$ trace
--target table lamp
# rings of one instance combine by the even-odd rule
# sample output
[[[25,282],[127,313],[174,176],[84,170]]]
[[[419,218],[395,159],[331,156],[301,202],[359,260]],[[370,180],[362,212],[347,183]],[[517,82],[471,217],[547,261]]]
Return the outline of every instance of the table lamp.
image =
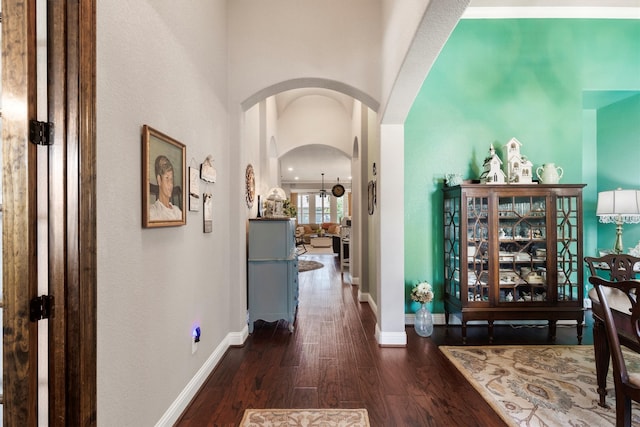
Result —
[[[613,251],[617,254],[623,253],[624,249],[622,241],[622,227],[624,223],[640,223],[640,190],[623,190],[619,188],[618,189],[609,191],[599,192],[598,197],[596,215],[598,216],[601,223],[616,223],[616,239]]]

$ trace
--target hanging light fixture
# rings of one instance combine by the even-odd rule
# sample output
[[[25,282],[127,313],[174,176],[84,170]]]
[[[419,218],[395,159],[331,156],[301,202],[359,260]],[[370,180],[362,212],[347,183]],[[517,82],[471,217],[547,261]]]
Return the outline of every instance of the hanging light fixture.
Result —
[[[320,195],[323,199],[324,198],[327,196],[327,192],[324,187],[324,173],[321,173],[322,177],[321,176],[322,182],[321,186]]]

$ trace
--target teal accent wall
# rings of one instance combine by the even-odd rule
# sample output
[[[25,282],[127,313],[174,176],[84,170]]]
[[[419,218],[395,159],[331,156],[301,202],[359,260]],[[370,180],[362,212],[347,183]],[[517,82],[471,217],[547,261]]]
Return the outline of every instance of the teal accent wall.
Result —
[[[598,161],[597,175],[598,191],[612,190],[617,188],[630,189],[640,189],[640,93],[598,109],[597,116],[597,137],[599,142],[597,151]],[[607,249],[612,248],[614,243],[616,226],[612,224],[598,224],[598,248]],[[636,246],[640,241],[640,224],[624,224],[623,229],[623,242],[626,249]]]
[[[405,123],[405,264],[406,312],[412,313],[417,307],[409,298],[411,286],[422,279],[432,282],[436,296],[431,308],[435,312],[443,312],[441,190],[445,173],[460,172],[465,179],[477,179],[491,143],[503,159],[502,147],[514,136],[522,143],[522,153],[532,161],[535,169],[545,163],[553,162],[564,169],[563,183],[584,183],[585,240],[585,254],[592,254],[599,245],[595,206],[598,188],[620,181],[628,187],[640,188],[638,174],[617,166],[621,153],[628,153],[637,165],[639,115],[633,94],[640,90],[640,20],[507,19],[503,20],[462,20],[454,30],[424,82]],[[631,96],[609,105],[603,105],[606,94],[626,92]],[[625,245],[630,247],[633,225],[625,228]],[[610,128],[606,138],[601,127]],[[605,171],[613,175],[605,182]],[[621,122],[621,114],[628,119]]]

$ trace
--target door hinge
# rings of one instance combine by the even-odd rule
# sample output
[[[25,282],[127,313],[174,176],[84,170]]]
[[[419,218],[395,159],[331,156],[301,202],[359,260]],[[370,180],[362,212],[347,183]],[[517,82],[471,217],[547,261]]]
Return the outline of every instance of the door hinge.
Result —
[[[54,124],[51,122],[45,122],[34,120],[29,121],[30,141],[37,145],[49,146],[53,145],[53,136]]]
[[[52,318],[53,303],[54,297],[49,295],[44,295],[33,298],[30,303],[30,320],[34,322],[44,319]]]

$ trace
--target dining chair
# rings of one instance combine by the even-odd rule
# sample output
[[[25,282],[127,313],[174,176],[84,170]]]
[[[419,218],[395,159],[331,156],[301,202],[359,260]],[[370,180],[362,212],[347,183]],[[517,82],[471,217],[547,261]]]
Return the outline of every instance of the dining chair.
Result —
[[[603,308],[599,300],[596,290],[592,288],[588,293],[591,304],[593,320],[593,334],[594,350],[597,378],[597,391],[599,395],[599,406],[607,407],[606,401],[607,393],[607,377],[609,369],[610,355],[610,350],[604,324]],[[585,257],[585,261],[590,271],[591,277],[601,277],[606,280],[613,281],[629,280],[637,277],[640,270],[640,259],[627,254],[607,254],[601,257]],[[626,295],[617,289],[608,288],[604,290],[610,307],[613,311],[614,322],[618,327],[618,338],[621,344],[635,351],[640,353],[640,344],[631,334],[626,332],[629,327],[629,311],[631,307]]]
[[[594,285],[602,310],[601,314],[604,320],[606,336],[609,346],[613,368],[614,385],[616,406],[616,427],[631,426],[631,401],[640,402],[640,373],[628,371],[620,342],[618,326],[614,320],[614,312],[609,303],[609,295],[604,291],[608,288],[623,293],[628,300],[630,306],[629,315],[626,319],[631,327],[624,329],[638,345],[640,342],[640,308],[636,296],[640,294],[640,282],[632,279],[615,281],[605,279],[598,276],[590,276],[589,282]]]

